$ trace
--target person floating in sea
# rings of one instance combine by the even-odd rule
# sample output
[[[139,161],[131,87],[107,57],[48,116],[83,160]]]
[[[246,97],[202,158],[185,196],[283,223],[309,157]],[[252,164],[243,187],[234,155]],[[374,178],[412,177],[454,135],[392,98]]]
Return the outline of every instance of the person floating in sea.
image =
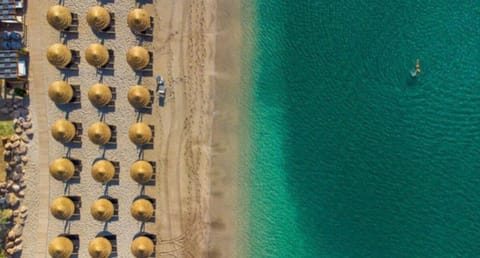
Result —
[[[419,59],[416,59],[415,69],[411,71],[411,75],[412,77],[416,77],[421,71],[420,63]]]

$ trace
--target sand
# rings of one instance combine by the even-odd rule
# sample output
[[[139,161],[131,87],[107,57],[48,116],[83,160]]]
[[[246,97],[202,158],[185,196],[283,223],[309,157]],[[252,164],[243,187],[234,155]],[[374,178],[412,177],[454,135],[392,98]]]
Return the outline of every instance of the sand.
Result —
[[[155,126],[154,148],[143,151],[144,158],[158,163],[155,186],[145,186],[144,193],[156,199],[156,221],[145,225],[145,231],[157,235],[156,257],[233,257],[234,253],[235,214],[232,209],[236,197],[235,182],[235,164],[237,141],[235,135],[238,117],[234,103],[239,69],[239,65],[231,62],[231,46],[240,46],[239,21],[233,22],[239,15],[239,4],[231,1],[198,0],[187,1],[161,0],[143,6],[154,18],[154,41],[140,43],[154,53],[154,75],[161,74],[166,79],[167,95],[163,106],[156,97],[151,113],[140,116],[141,120]],[[127,139],[128,126],[136,121],[138,116],[126,100],[127,89],[138,82],[135,74],[126,63],[125,54],[128,48],[137,44],[135,37],[128,28],[124,17],[134,6],[134,1],[106,1],[105,7],[116,14],[116,37],[105,39],[104,44],[115,51],[115,76],[103,75],[103,82],[118,89],[115,111],[103,114],[105,122],[117,126],[117,148],[103,150],[89,141],[86,133],[88,126],[101,119],[102,115],[87,99],[88,88],[102,79],[85,60],[84,51],[89,44],[100,41],[86,24],[85,17],[88,8],[97,4],[92,0],[74,1],[66,0],[65,5],[80,16],[79,37],[66,40],[66,44],[72,49],[80,50],[82,57],[78,74],[67,78],[71,83],[80,83],[82,93],[81,108],[61,110],[51,102],[46,93],[50,83],[63,78],[59,71],[48,63],[45,57],[45,50],[49,45],[60,41],[59,33],[49,26],[45,18],[46,9],[58,1],[38,0],[29,4],[27,13],[28,43],[31,52],[30,73],[31,110],[36,133],[29,151],[31,158],[27,168],[27,188],[25,201],[30,210],[24,233],[25,239],[23,257],[47,257],[48,241],[65,231],[80,236],[79,257],[87,257],[88,242],[99,233],[106,231],[117,235],[118,257],[131,257],[130,246],[132,239],[143,227],[130,216],[130,203],[144,191],[129,176],[129,167],[139,156],[138,149]],[[68,187],[50,177],[48,171],[48,162],[66,154],[68,150],[50,136],[50,124],[68,114],[68,119],[83,123],[82,147],[70,149],[71,156],[82,160],[81,182]],[[77,195],[82,197],[81,219],[70,222],[68,227],[49,213],[49,203],[55,198],[64,194]],[[120,162],[120,180],[118,185],[102,186],[90,177],[90,167],[94,160],[102,156]],[[95,221],[90,214],[90,205],[104,193],[119,200],[119,219],[106,224]],[[154,77],[142,77],[141,84],[155,90]]]

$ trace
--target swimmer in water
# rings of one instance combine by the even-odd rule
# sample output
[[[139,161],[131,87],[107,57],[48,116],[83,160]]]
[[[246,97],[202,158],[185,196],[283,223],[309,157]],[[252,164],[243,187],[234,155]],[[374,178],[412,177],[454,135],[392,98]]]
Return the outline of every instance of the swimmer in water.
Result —
[[[411,75],[412,77],[416,77],[421,71],[420,63],[419,59],[416,59],[415,69],[411,71]]]

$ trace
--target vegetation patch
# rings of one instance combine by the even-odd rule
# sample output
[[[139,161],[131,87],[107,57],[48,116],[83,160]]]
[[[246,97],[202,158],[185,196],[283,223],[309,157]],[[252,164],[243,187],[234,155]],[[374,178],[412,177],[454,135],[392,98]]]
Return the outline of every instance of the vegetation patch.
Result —
[[[5,137],[6,137],[13,134],[14,132],[13,121],[11,120],[7,121],[0,121],[0,136]]]

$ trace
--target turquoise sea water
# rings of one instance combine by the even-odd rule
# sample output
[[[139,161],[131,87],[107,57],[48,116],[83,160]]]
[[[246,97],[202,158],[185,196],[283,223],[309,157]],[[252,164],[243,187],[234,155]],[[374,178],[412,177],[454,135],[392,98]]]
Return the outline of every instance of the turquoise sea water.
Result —
[[[256,30],[252,72],[253,89],[250,104],[246,106],[250,121],[250,143],[245,151],[250,155],[242,177],[247,195],[247,228],[244,250],[248,257],[480,257],[480,5],[477,1],[415,0],[394,1],[314,0],[280,1],[256,0]],[[417,57],[421,60],[422,72],[415,80],[409,77]]]

